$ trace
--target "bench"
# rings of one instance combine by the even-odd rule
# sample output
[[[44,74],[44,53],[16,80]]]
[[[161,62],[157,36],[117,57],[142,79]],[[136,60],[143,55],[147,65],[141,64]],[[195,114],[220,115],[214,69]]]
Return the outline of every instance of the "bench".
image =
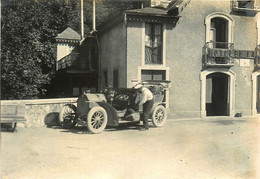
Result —
[[[3,104],[5,105],[1,105],[1,113],[0,117],[1,121],[1,128],[5,128],[9,131],[10,131],[14,132],[16,128],[17,123],[20,122],[26,122],[25,115],[25,105],[17,104],[7,104],[9,105]]]

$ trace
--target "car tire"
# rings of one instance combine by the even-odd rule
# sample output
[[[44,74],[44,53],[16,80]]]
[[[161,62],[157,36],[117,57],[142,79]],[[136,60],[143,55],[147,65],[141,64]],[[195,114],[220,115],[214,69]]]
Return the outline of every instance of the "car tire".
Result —
[[[87,118],[87,127],[90,132],[94,134],[101,133],[106,127],[108,120],[107,113],[105,109],[99,106],[95,106],[97,107],[93,107],[89,112]]]
[[[158,105],[158,107],[157,105],[153,111],[152,116],[152,121],[154,126],[157,127],[161,127],[165,124],[167,117],[167,112],[164,106],[160,105]]]

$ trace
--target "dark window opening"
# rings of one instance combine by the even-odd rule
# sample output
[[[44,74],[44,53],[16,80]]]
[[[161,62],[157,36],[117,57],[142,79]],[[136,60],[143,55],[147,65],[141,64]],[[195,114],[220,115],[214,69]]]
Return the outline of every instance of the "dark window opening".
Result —
[[[141,81],[150,80],[166,80],[166,71],[164,70],[142,70],[141,75]]]
[[[211,29],[213,45],[214,48],[228,48],[228,24],[227,20],[226,20],[222,18],[215,18],[211,19]]]
[[[117,69],[113,71],[113,86],[114,88],[118,88],[119,86],[119,74],[118,69]]]
[[[104,85],[107,86],[108,84],[108,74],[106,70],[103,74],[104,80]]]

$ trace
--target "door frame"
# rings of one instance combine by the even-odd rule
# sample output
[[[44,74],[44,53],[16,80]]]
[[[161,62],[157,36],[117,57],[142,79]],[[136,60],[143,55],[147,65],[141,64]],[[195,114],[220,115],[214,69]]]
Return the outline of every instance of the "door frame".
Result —
[[[209,68],[211,69],[206,69],[206,70],[201,72],[200,76],[201,86],[201,117],[202,119],[207,117],[206,112],[206,79],[207,75],[214,73],[221,73],[225,74],[229,76],[228,80],[229,90],[229,111],[229,116],[234,116],[235,112],[234,106],[235,102],[235,82],[236,76],[234,72],[226,68]]]
[[[251,105],[252,107],[251,112],[252,116],[255,116],[260,115],[260,114],[257,113],[256,105],[257,85],[257,78],[260,74],[260,71],[255,71],[257,72],[252,73],[252,79],[251,77],[252,83],[252,98],[251,102],[252,100],[252,105]]]

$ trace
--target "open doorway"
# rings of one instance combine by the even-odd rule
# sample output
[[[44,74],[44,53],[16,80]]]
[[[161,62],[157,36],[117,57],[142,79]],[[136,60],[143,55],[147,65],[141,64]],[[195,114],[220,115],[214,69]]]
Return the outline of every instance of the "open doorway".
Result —
[[[256,99],[257,97],[256,102],[256,108],[257,114],[260,114],[260,75],[258,75],[257,78],[257,90]]]
[[[206,115],[209,116],[229,116],[229,110],[230,112],[229,105],[230,101],[229,90],[230,92],[229,85],[229,78],[230,78],[227,74],[221,73],[213,73],[206,76]]]

